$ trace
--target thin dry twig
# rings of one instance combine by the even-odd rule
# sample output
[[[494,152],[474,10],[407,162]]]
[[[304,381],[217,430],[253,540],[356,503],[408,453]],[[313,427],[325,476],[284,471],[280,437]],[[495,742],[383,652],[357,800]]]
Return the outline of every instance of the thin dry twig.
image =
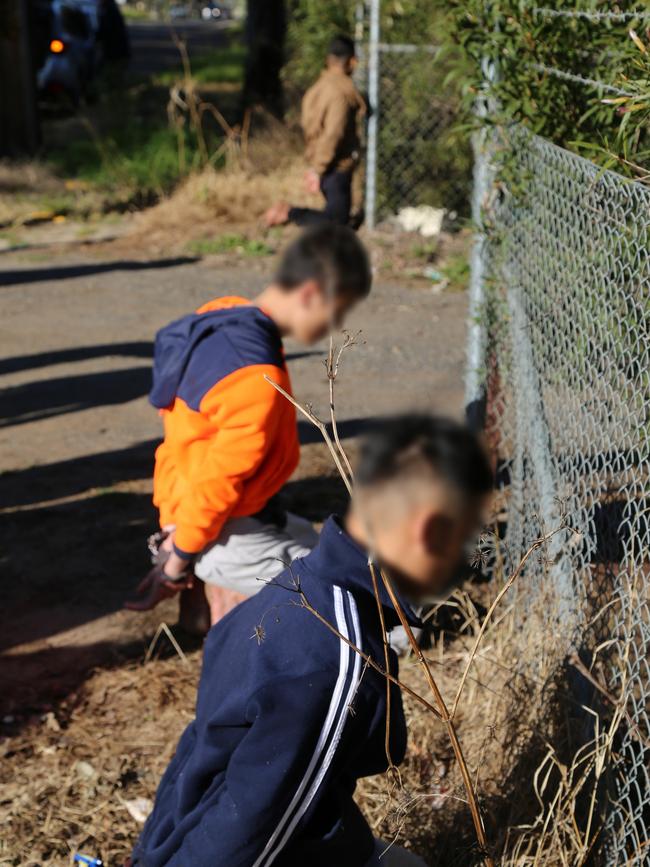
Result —
[[[265,373],[263,378],[268,382],[280,393],[319,430],[324,439],[333,458],[337,468],[345,484],[349,494],[352,495],[352,485],[342,464],[341,458],[324,422],[318,418],[308,405],[303,406],[291,395]]]
[[[374,564],[369,558],[369,569],[373,584],[373,591],[375,598],[381,628],[385,670],[389,672],[389,646],[384,614],[379,594],[379,590],[378,581]],[[389,767],[388,770],[392,773],[396,769],[392,757],[390,749],[390,728],[392,704],[391,699],[390,683],[387,679],[386,684],[386,703],[385,752]]]
[[[361,331],[353,335],[348,332],[344,332],[344,340],[337,353],[332,333],[330,335],[328,355],[325,363],[329,386],[329,394],[330,416],[334,440],[348,472],[350,481],[354,481],[354,474],[348,457],[340,441],[334,401],[334,387],[343,353],[351,347],[357,344]]]
[[[451,716],[431,670],[413,633],[395,593],[392,583],[384,569],[379,569],[382,579],[403,627],[412,650],[424,674],[446,728],[449,739],[461,773],[477,838],[486,867],[494,867],[494,862],[488,851],[486,834],[482,816],[468,766]]]
[[[354,475],[351,464],[340,440],[335,407],[335,383],[338,375],[341,359],[345,351],[358,343],[358,338],[362,331],[358,331],[353,335],[348,332],[344,332],[344,340],[337,353],[332,333],[330,335],[328,355],[325,363],[329,385],[329,400],[331,424],[335,443],[347,470],[350,483],[354,483]],[[376,603],[382,638],[384,661],[384,669],[387,673],[390,669],[389,648],[384,613],[379,594],[379,586],[375,568],[371,558],[368,563],[373,585],[373,592]],[[391,681],[386,677],[386,716],[384,748],[388,766],[388,772],[393,777],[393,781],[399,780],[399,773],[393,761],[390,746],[390,735],[392,712]]]
[[[146,653],[144,659],[145,664],[149,662],[162,634],[165,634],[174,649],[182,661],[186,664],[188,664],[188,660],[182,649],[176,640],[173,634],[165,622],[161,622],[157,629]]]
[[[564,524],[535,541],[526,552],[496,597],[489,609],[478,632],[474,645],[468,659],[456,693],[451,712],[451,719],[455,717],[462,693],[470,670],[488,625],[494,612],[507,592],[520,575],[526,563],[533,553],[548,542],[552,537],[565,528]]]
[[[634,721],[625,707],[623,699],[618,699],[602,685],[582,661],[575,651],[569,657],[569,661],[595,689],[597,689],[615,709],[620,710],[629,726],[631,735],[648,749],[650,749],[650,741],[641,731],[639,727]]]

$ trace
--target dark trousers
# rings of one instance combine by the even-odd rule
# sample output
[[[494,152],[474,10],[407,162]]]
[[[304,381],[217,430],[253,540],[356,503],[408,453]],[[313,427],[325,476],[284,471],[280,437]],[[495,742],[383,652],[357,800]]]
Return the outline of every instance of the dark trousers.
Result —
[[[324,210],[294,207],[289,210],[289,221],[301,226],[316,225],[329,222],[344,225],[348,225],[350,218],[352,191],[352,171],[334,171],[324,174],[321,178],[320,185],[321,191],[326,201]]]

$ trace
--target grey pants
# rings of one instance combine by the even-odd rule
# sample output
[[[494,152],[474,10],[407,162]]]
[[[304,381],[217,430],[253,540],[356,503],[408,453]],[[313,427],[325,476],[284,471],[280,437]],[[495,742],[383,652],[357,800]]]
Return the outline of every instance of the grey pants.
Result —
[[[197,577],[205,582],[249,596],[259,592],[267,582],[275,577],[296,558],[306,556],[317,543],[318,535],[308,520],[287,512],[286,526],[281,529],[273,524],[265,523],[253,517],[235,518],[228,520],[217,540],[201,552],[195,564],[194,570]]]

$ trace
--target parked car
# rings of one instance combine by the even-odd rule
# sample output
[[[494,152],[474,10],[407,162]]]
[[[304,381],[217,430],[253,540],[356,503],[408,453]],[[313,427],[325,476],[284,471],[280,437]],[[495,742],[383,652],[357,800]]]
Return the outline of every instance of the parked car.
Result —
[[[37,79],[39,92],[45,96],[67,96],[74,104],[78,103],[88,83],[94,75],[97,62],[97,33],[99,26],[98,5],[94,2],[84,2],[84,0],[53,0],[51,10],[51,27],[48,53],[43,64],[38,72]]]
[[[79,103],[103,62],[125,59],[129,56],[128,34],[115,0],[51,0],[49,23],[50,30],[47,51],[37,73],[38,92],[43,96],[65,96],[75,105]]]

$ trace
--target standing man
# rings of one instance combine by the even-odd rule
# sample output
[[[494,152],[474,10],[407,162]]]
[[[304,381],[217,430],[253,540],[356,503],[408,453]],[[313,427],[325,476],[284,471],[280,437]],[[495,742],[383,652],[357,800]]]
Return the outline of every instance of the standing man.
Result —
[[[327,202],[323,210],[293,207],[286,203],[280,203],[267,210],[266,221],[269,226],[292,222],[303,226],[329,222],[346,225],[350,222],[352,178],[360,159],[359,120],[366,110],[366,103],[351,79],[357,63],[353,39],[340,35],[333,38],[329,46],[325,69],[317,81],[305,94],[302,105],[302,125],[306,143],[305,154],[309,167],[305,176],[305,185],[308,192],[315,193],[320,189]]]

